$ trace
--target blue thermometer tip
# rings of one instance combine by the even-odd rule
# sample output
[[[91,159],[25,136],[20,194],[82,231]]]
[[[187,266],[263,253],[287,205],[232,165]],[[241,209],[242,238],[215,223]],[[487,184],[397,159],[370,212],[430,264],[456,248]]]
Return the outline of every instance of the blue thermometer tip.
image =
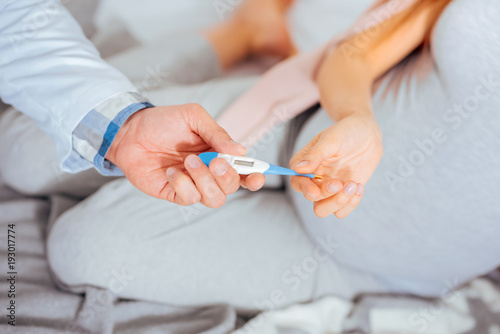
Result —
[[[270,168],[264,172],[264,174],[271,175],[284,175],[297,176],[301,176],[310,178],[315,179],[323,179],[321,178],[323,177],[312,174],[302,174],[298,173],[291,169],[286,168],[270,164]]]

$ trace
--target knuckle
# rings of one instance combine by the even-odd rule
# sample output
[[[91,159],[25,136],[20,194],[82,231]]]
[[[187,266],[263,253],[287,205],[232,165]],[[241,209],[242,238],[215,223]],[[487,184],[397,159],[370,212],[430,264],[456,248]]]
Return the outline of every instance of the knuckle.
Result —
[[[240,185],[240,184],[239,180],[235,179],[228,179],[230,180],[226,180],[221,184],[220,185],[223,193],[227,195],[231,194],[235,192],[239,189]]]
[[[182,206],[187,206],[189,205],[185,203],[184,199],[180,195],[176,195],[174,199],[174,203],[175,203]]]
[[[341,208],[347,205],[349,201],[353,196],[354,195],[343,195],[338,198],[337,203],[338,207]]]
[[[203,197],[204,197],[204,201],[208,207],[215,208],[220,207],[225,201],[225,196],[222,191],[215,183],[211,183],[206,189],[206,190]]]
[[[183,175],[179,175],[178,173],[172,175],[170,181],[169,181],[176,190],[182,183],[186,181]]]
[[[225,204],[225,200],[226,200],[225,196],[218,196],[216,197],[208,198],[204,201],[204,205],[210,208],[216,209],[221,207],[221,206]]]
[[[318,164],[322,163],[325,159],[323,154],[322,153],[322,152],[316,150],[310,153],[309,153],[305,159],[306,160],[308,160],[314,163],[315,161],[317,165]]]
[[[189,205],[192,205],[197,203],[201,201],[201,196],[198,192],[198,194],[193,195],[188,202],[189,202]]]
[[[170,191],[166,196],[166,200],[172,203],[176,202],[175,201],[175,191]]]
[[[177,191],[177,190],[179,186],[179,180],[176,176],[170,178],[169,182],[172,186],[174,190],[174,192]]]
[[[231,194],[236,192],[237,190],[238,192],[239,186],[240,188],[239,182],[233,182],[235,183],[231,186],[226,194]]]
[[[189,108],[196,110],[196,109],[200,109],[202,108],[200,104],[196,103],[188,103],[186,106]]]
[[[180,198],[180,202],[181,202],[183,206],[189,206],[195,204],[197,202],[195,196],[191,195],[192,196],[181,196]]]
[[[307,184],[300,179],[300,180],[297,181],[297,186],[300,191],[300,192],[305,193],[307,189]]]
[[[200,113],[205,111],[205,110],[200,104],[196,103],[190,103],[189,106],[190,110],[194,111],[192,112]]]
[[[214,204],[214,208],[219,208],[223,206],[225,204],[226,198],[225,196],[223,196],[219,197],[219,198],[215,200]]]

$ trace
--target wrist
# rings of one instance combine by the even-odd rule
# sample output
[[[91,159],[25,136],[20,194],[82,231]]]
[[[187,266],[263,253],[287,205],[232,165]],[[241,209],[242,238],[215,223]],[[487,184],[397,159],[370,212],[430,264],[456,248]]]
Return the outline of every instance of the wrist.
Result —
[[[337,122],[348,117],[354,116],[361,117],[375,117],[372,109],[371,100],[363,101],[363,99],[351,99],[351,101],[344,99],[343,101],[339,101],[339,99],[331,98],[330,97],[324,98],[319,99],[322,106],[333,121]]]
[[[352,105],[346,106],[348,105],[334,106],[336,107],[330,106],[322,106],[327,112],[335,123],[343,119],[350,117],[365,117],[374,118],[374,115],[371,106],[361,105]]]
[[[140,119],[141,111],[148,109],[146,108],[139,110],[128,117],[126,121],[122,125],[116,134],[111,144],[107,153],[106,154],[105,158],[113,163],[119,167],[118,160],[118,154],[123,148],[125,141],[126,143],[126,138],[130,137],[130,133],[132,132],[135,125]]]

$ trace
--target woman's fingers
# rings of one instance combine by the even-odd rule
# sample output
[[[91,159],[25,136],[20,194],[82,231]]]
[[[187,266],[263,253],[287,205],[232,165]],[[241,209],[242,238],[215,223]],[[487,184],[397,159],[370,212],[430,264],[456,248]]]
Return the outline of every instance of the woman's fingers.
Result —
[[[311,201],[319,201],[332,196],[338,193],[342,188],[342,182],[336,179],[330,179],[322,181],[319,183],[314,182],[312,179],[298,176],[294,176],[291,180],[292,187],[295,191],[303,193],[306,198]]]
[[[226,195],[220,187],[209,169],[201,160],[197,155],[189,155],[184,162],[185,167],[195,184],[197,189],[201,195],[201,203],[206,206],[212,208],[216,208],[220,207],[225,203]],[[231,187],[229,180],[225,180],[226,186]],[[221,164],[217,164],[217,167],[221,168]],[[222,180],[222,175],[218,177]]]
[[[347,216],[357,207],[360,202],[364,192],[364,187],[361,183],[357,185],[357,190],[354,196],[352,196],[348,203],[342,207],[342,208],[335,212],[335,216],[341,219],[346,217]]]
[[[307,200],[314,202],[314,211],[317,216],[321,218],[334,214],[339,218],[344,218],[354,210],[360,202],[364,191],[364,186],[353,181],[349,181],[344,186],[341,181],[337,179],[325,179],[319,182],[313,180],[309,178],[294,176],[291,180],[292,188],[296,191],[302,193]]]
[[[313,182],[312,179],[304,177],[296,176],[291,177],[291,184],[293,189],[298,192],[302,193],[307,200],[312,201],[318,201],[321,197],[321,191],[320,187]]]
[[[349,181],[340,192],[333,196],[314,203],[314,212],[318,217],[323,218],[335,213],[348,204],[353,196],[359,196],[356,195],[358,186],[355,182]]]
[[[300,173],[312,173],[323,163],[328,160],[332,160],[337,154],[340,148],[340,142],[337,138],[334,133],[328,133],[322,132],[312,140],[291,159],[290,164],[291,168]]]
[[[201,195],[193,181],[187,174],[180,170],[172,167],[168,168],[166,172],[168,183],[165,187],[164,192],[168,201],[181,205],[186,205],[184,206],[195,204],[201,200]]]
[[[343,190],[343,185],[341,181],[337,179],[327,179],[321,183],[320,187],[322,194],[322,199],[328,198],[338,193]]]
[[[300,150],[293,156],[289,162],[290,168],[295,169],[297,165],[301,164],[299,168],[304,166],[305,157],[317,143],[320,137],[318,135],[315,137]]]

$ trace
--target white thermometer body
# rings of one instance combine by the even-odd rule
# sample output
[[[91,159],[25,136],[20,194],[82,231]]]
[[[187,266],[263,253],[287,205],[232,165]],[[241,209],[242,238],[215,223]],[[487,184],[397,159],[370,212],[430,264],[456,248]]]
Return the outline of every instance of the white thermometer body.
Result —
[[[215,152],[207,152],[198,155],[204,164],[208,166],[213,159],[217,158],[221,158],[227,161],[232,168],[235,169],[238,174],[243,175],[248,175],[254,173],[261,173],[267,175],[281,175],[302,176],[315,179],[320,179],[323,177],[312,174],[300,174],[290,169],[270,164],[266,162],[249,157],[228,155]]]

